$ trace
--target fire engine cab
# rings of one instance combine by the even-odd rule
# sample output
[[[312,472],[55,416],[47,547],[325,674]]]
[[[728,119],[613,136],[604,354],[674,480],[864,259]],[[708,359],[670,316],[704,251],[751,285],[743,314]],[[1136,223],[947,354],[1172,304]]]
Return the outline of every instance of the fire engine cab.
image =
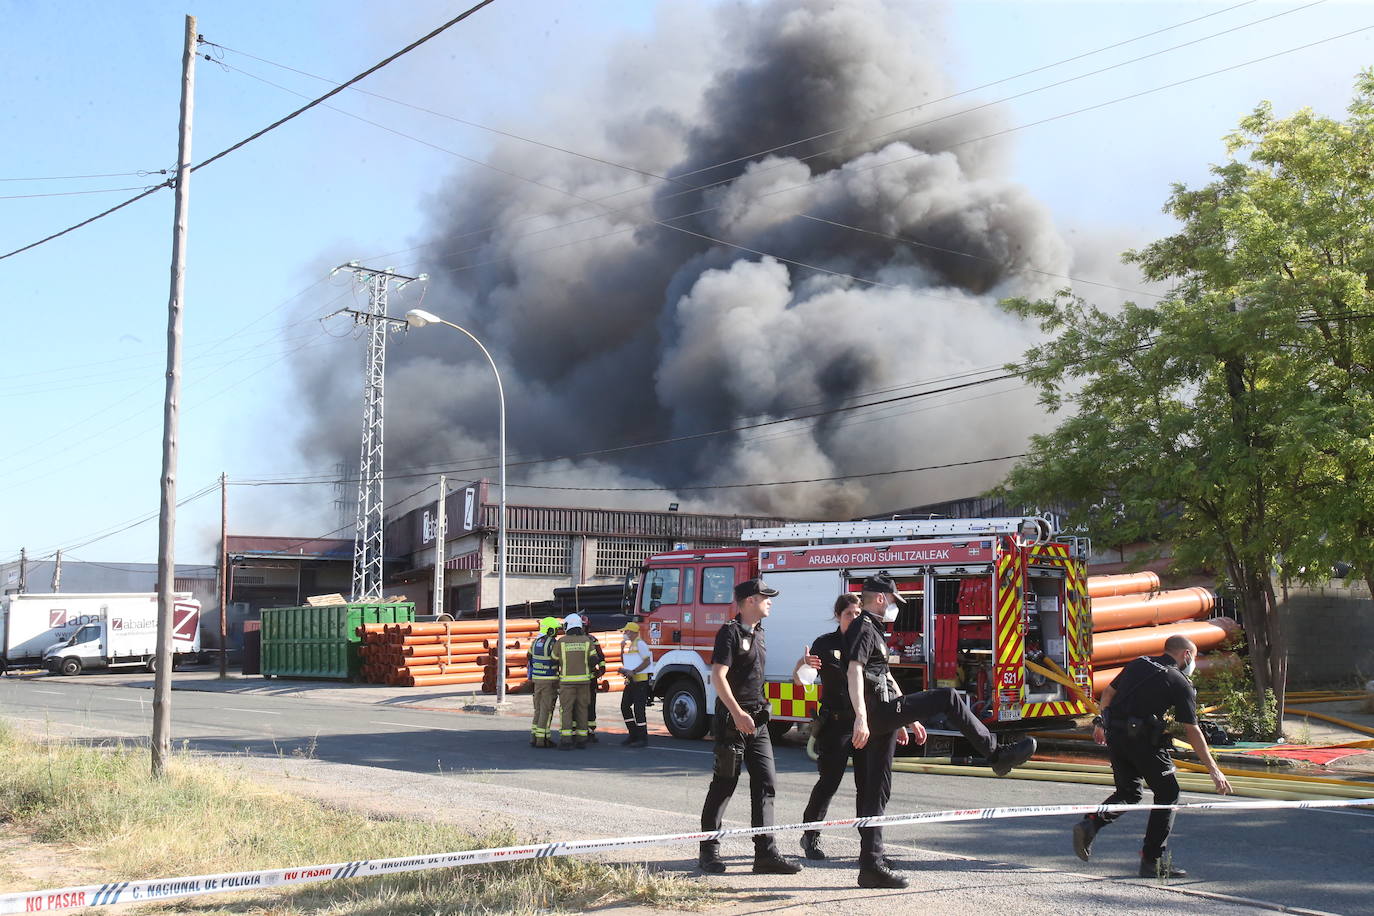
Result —
[[[647,558],[634,591],[634,612],[642,618],[642,635],[654,655],[653,695],[661,697],[666,726],[675,737],[698,738],[706,734],[716,698],[710,679],[710,658],[717,630],[734,616],[734,583],[761,575],[780,592],[766,621],[766,690],[772,709],[770,728],[775,737],[814,716],[820,704],[819,685],[794,686],[791,675],[805,648],[817,637],[836,628],[831,609],[838,594],[859,591],[863,578],[880,572],[894,579],[906,604],[887,633],[892,672],[905,692],[952,686],[964,694],[977,715],[992,729],[1019,730],[1058,726],[1088,712],[1084,698],[1091,695],[1091,614],[1086,588],[1087,539],[1059,537],[1045,518],[1026,517],[807,523],[743,531],[743,547],[676,551]],[[948,754],[954,733],[936,728],[927,747]]]

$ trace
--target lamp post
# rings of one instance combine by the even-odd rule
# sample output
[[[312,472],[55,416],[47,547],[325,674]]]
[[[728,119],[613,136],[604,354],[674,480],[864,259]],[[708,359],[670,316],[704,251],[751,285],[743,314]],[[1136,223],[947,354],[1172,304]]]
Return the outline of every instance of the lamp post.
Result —
[[[413,309],[406,312],[405,319],[410,327],[417,328],[432,324],[442,324],[461,332],[475,343],[486,358],[496,378],[499,412],[499,433],[498,438],[499,472],[498,544],[499,554],[498,583],[498,633],[496,703],[501,705],[505,701],[506,649],[506,580],[508,547],[506,537],[506,456],[505,437],[506,423],[504,391],[499,371],[490,353],[478,338],[464,328],[421,309]]]

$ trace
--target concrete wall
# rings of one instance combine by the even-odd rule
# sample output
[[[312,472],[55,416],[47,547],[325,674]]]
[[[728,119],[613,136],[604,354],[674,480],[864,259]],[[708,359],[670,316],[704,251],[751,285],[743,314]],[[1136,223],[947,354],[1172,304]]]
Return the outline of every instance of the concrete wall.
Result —
[[[1374,603],[1367,587],[1361,580],[1335,580],[1321,587],[1292,587],[1278,592],[1280,603],[1280,618],[1289,648],[1289,682],[1296,685],[1337,682],[1359,677],[1362,682],[1374,677]]]

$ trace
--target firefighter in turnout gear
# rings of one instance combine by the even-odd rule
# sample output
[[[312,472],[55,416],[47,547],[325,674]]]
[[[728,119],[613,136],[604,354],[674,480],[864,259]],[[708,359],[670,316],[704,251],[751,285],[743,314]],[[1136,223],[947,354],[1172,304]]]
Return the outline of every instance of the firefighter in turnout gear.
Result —
[[[587,630],[586,635],[591,644],[594,661],[588,694],[587,713],[587,740],[592,743],[599,743],[596,736],[597,722],[597,706],[598,684],[606,672],[604,652],[594,633]]]
[[[540,636],[531,643],[526,662],[532,684],[534,711],[531,730],[531,746],[541,748],[553,747],[550,737],[550,725],[558,696],[559,678],[554,653],[560,621],[553,617],[545,617],[539,622]]]
[[[561,717],[559,749],[585,748],[587,741],[587,707],[594,669],[598,661],[591,641],[584,630],[581,618],[576,614],[569,614],[564,621],[565,634],[558,639],[554,649],[554,656],[559,672],[559,700],[561,707]]]

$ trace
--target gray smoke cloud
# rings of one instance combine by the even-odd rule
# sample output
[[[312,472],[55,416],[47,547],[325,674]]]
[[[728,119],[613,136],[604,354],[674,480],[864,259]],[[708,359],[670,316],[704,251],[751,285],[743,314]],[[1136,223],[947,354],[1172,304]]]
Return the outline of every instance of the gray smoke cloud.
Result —
[[[511,456],[570,455],[822,411],[908,391],[904,386],[1015,360],[1032,341],[1032,329],[996,308],[1000,296],[1048,294],[1070,270],[1074,255],[1043,206],[1006,178],[1007,140],[964,142],[1006,126],[996,108],[935,120],[976,103],[968,98],[912,110],[954,92],[941,70],[939,16],[926,4],[877,0],[780,0],[703,12],[674,7],[651,38],[612,51],[603,87],[525,131],[670,180],[664,181],[507,139],[497,143],[488,161],[547,187],[471,166],[452,175],[428,202],[425,307],[475,332],[503,368]],[[515,502],[664,506],[670,498],[691,509],[838,518],[976,493],[997,481],[1010,465],[749,489],[689,490],[697,486],[854,475],[1012,454],[1045,422],[1030,393],[1006,382],[942,396],[511,470],[511,480],[559,486],[665,488],[653,493],[512,490]],[[495,454],[496,407],[490,370],[469,340],[439,328],[390,345],[387,380],[387,467],[456,463]],[[305,370],[311,450],[348,460],[357,454],[357,364],[340,360]]]

